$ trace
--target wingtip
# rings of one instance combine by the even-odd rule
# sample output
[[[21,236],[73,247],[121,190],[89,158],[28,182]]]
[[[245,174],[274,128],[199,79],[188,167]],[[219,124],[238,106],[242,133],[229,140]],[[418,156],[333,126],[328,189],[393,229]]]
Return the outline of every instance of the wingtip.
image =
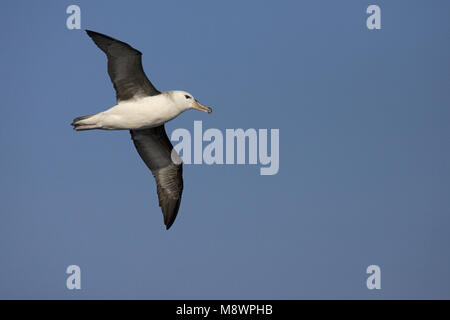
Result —
[[[167,229],[168,231],[171,227],[173,223],[174,222],[165,224],[166,231]]]
[[[174,217],[169,217],[168,215],[164,215],[164,223],[167,231],[168,230],[171,228],[175,221],[176,215],[176,213]]]
[[[88,36],[92,37],[96,32],[91,30],[85,29],[85,33],[86,32]]]
[[[89,37],[93,38],[97,36],[102,36],[107,38],[111,38],[112,40],[112,38],[108,36],[98,32],[92,30],[86,29],[85,30],[85,31]]]

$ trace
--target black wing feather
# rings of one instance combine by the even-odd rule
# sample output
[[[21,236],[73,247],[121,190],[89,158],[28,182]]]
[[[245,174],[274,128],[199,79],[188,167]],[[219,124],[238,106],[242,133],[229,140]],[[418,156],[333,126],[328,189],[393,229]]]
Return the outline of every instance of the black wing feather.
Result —
[[[156,180],[159,203],[163,213],[166,228],[169,229],[174,222],[178,212],[180,205],[183,188],[182,167],[181,160],[179,164],[174,163],[171,156],[173,147],[166,133],[164,125],[156,127],[142,130],[130,130],[131,135],[135,146],[140,156],[152,172]],[[144,73],[141,58],[142,53],[125,43],[94,31],[86,30],[87,33],[93,40],[100,49],[106,53],[108,60],[108,73],[116,91],[117,102],[131,99],[137,96],[152,96],[160,93],[152,84]]]
[[[145,74],[142,65],[141,52],[133,48],[128,44],[102,34],[90,30],[86,30],[87,33],[101,50],[107,55],[108,61],[108,73],[116,91],[117,102],[131,99],[136,96],[150,96],[160,94],[160,92],[154,87]]]
[[[164,125],[153,128],[140,130],[130,130],[131,136],[135,146],[140,156],[152,172],[156,180],[159,203],[163,213],[166,229],[169,229],[175,220],[179,209],[183,188],[182,167],[182,163],[177,164],[172,161],[172,153],[173,147],[165,131]]]

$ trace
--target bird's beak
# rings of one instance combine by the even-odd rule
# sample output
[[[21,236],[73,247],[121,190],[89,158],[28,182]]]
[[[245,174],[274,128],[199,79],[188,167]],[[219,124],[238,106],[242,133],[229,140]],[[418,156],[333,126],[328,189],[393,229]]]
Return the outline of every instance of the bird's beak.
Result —
[[[209,107],[204,106],[201,104],[196,100],[195,100],[192,107],[193,108],[197,110],[202,111],[207,113],[211,113],[212,111],[213,110]]]

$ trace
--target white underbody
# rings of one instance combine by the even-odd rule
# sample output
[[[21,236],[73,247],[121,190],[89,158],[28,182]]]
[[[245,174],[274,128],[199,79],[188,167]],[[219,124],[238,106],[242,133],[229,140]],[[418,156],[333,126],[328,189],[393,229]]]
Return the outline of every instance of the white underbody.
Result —
[[[120,102],[116,105],[107,110],[79,122],[80,124],[95,125],[95,128],[110,130],[141,129],[149,128],[158,126],[166,122],[171,120],[180,114],[183,110],[176,106],[173,100],[167,94],[160,94],[160,95],[144,97]]]

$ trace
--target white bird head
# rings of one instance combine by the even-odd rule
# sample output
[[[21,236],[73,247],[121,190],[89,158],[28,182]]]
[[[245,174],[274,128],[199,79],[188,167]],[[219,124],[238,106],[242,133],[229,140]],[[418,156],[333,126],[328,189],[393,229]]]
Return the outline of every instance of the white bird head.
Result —
[[[170,92],[171,97],[175,103],[175,105],[183,111],[190,109],[194,109],[208,113],[212,113],[212,109],[201,104],[189,93],[184,91],[175,90]]]

